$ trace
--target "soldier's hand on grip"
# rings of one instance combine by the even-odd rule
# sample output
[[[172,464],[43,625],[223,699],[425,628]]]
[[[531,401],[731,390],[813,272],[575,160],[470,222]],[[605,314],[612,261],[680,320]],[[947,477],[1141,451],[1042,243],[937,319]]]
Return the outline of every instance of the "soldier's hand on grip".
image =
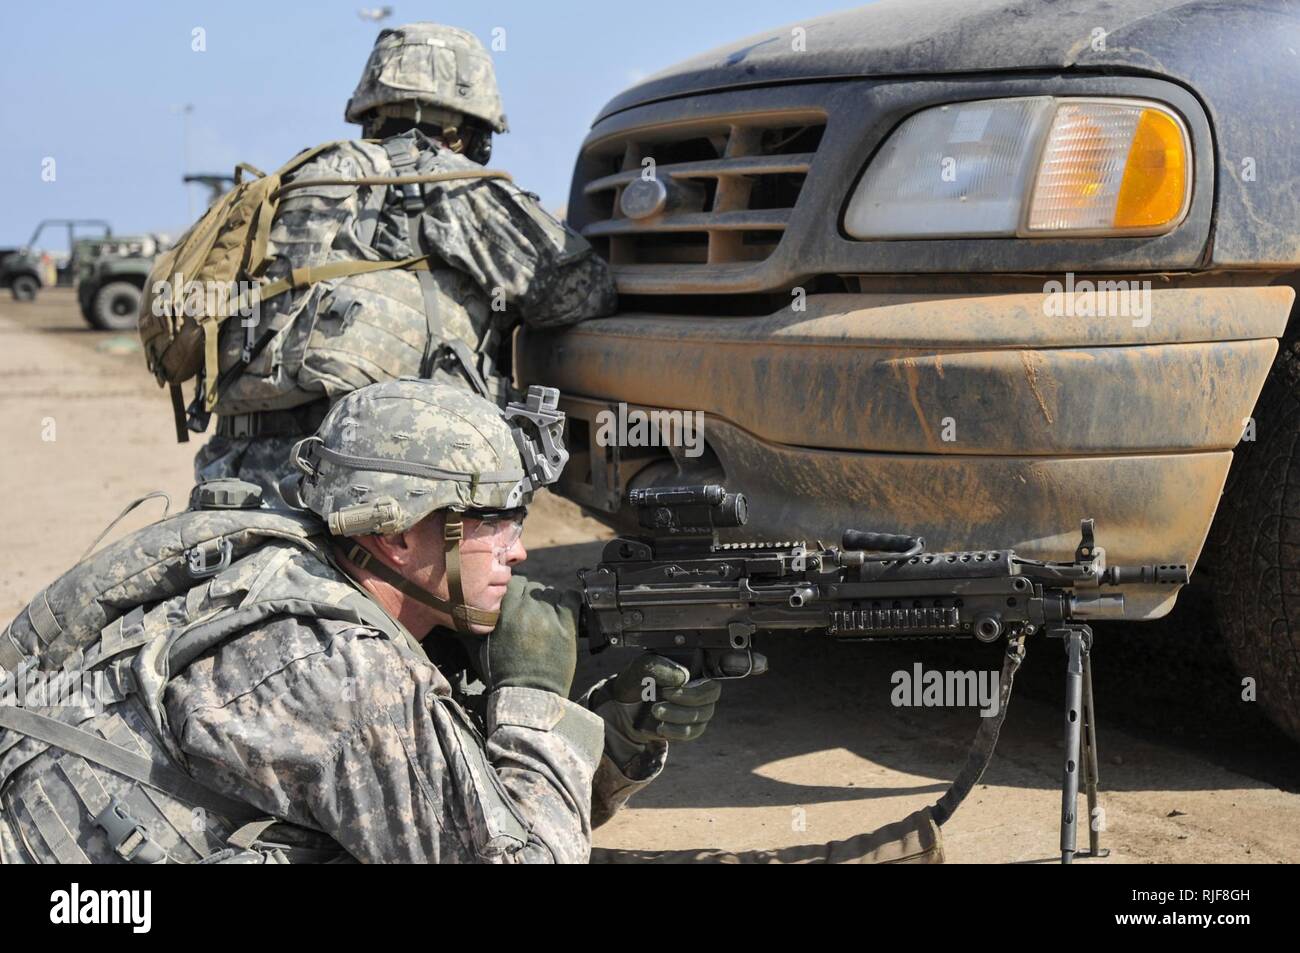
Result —
[[[553,692],[567,698],[576,667],[578,595],[574,592],[554,589],[515,575],[511,580],[501,606],[500,619],[495,629],[480,643],[478,668],[489,691],[504,687],[527,687]]]
[[[713,677],[691,679],[691,669],[677,661],[649,652],[644,653],[623,671],[597,688],[591,696],[590,707],[606,721],[606,751],[617,765],[623,766],[648,746],[696,739],[703,734],[713,716],[722,688],[718,678],[732,678],[766,672],[766,659],[757,653],[729,650],[715,653],[703,653],[700,670]]]

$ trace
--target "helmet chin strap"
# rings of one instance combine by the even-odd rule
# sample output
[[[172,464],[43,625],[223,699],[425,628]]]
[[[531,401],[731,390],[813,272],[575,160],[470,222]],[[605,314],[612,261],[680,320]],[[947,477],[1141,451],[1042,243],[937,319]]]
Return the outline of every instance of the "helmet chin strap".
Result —
[[[450,616],[455,631],[471,635],[470,624],[476,624],[495,628],[500,612],[471,607],[465,603],[461,573],[460,546],[463,535],[463,522],[449,511],[444,528],[444,553],[450,600],[443,600],[400,574],[355,541],[346,553],[346,560],[374,575],[413,599]]]

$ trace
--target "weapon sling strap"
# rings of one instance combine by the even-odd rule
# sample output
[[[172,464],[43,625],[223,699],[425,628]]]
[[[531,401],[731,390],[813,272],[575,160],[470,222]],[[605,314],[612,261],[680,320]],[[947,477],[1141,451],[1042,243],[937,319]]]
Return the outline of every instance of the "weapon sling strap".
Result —
[[[1007,711],[1014,678],[1025,656],[1025,636],[1008,640],[999,682],[999,711],[995,716],[982,719],[964,765],[948,789],[931,810],[934,823],[941,826],[952,816],[981,777],[991,760]]]

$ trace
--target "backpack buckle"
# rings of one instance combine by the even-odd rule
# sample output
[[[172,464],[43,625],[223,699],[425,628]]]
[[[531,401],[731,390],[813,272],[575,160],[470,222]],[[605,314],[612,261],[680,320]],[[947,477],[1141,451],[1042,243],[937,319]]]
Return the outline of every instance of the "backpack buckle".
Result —
[[[154,864],[162,862],[166,856],[163,850],[150,839],[144,825],[129,813],[125,804],[118,797],[113,797],[108,806],[94,818],[94,823],[103,830],[114,853],[127,863]]]
[[[418,183],[406,183],[397,187],[401,197],[402,208],[408,215],[423,209],[424,200]]]
[[[229,539],[219,538],[197,545],[186,551],[186,569],[193,578],[201,578],[216,575],[231,565],[233,546]]]

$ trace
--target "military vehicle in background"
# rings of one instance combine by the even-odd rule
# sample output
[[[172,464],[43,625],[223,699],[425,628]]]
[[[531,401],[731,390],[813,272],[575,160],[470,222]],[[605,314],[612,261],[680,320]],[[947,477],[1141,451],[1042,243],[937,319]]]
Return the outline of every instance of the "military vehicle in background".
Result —
[[[99,329],[123,331],[135,329],[144,285],[156,256],[171,244],[171,237],[160,232],[123,238],[105,239],[86,249],[81,258],[81,266],[78,278],[78,298],[82,315],[91,326]],[[183,175],[185,185],[198,184],[209,189],[208,204],[216,201],[234,182],[233,175],[205,173]]]
[[[837,539],[845,527],[924,536],[932,551],[1014,549],[1033,559],[1070,558],[1081,518],[1094,518],[1114,563],[1196,563],[1206,548],[1221,630],[1236,664],[1275,723],[1300,741],[1300,328],[1287,331],[1300,278],[1300,154],[1297,146],[1300,16],[1294,7],[1243,0],[1075,0],[885,0],[769,31],[670,67],[614,97],[599,113],[578,155],[568,206],[569,220],[613,266],[622,312],[559,332],[527,332],[517,350],[522,380],[560,388],[571,455],[558,489],[620,530],[638,525],[626,491],[642,486],[723,483],[751,498],[749,539]],[[703,451],[602,439],[609,416],[703,412]],[[1172,609],[1177,587],[1148,586],[1127,595],[1126,619],[1155,619]]]
[[[102,239],[83,241],[78,251],[77,296],[82,315],[92,327],[103,330],[125,331],[135,329],[145,281],[156,256],[170,244],[170,237],[160,233],[132,236],[114,236]]]
[[[161,232],[127,236],[114,235],[108,221],[48,219],[38,225],[30,241],[22,248],[0,249],[0,288],[8,287],[16,301],[33,301],[42,287],[76,287],[80,312],[90,326],[102,330],[126,331],[135,329],[143,287],[156,255],[171,244],[171,237]],[[184,184],[199,184],[209,188],[209,205],[233,184],[233,176],[224,174],[190,174],[183,177]],[[65,228],[67,253],[63,257],[39,250],[39,240],[50,230]]]
[[[39,223],[28,243],[20,248],[0,249],[0,288],[8,287],[16,301],[33,301],[42,287],[71,286],[76,279],[84,249],[87,231],[93,231],[100,238],[112,237],[111,225],[102,220],[47,219]],[[60,229],[65,229],[66,254],[60,255],[42,251],[40,245],[43,236],[47,238]]]

